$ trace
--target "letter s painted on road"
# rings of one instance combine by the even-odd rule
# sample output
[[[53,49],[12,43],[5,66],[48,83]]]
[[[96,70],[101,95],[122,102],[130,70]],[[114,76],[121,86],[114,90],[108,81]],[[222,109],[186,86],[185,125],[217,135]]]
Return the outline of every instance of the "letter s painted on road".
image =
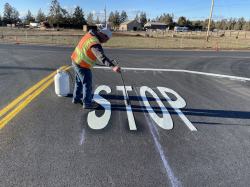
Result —
[[[107,100],[100,96],[99,93],[104,90],[105,91],[108,93],[111,93],[111,88],[105,85],[101,85],[103,86],[100,86],[95,90],[93,100],[94,100],[103,107],[104,107],[105,111],[103,115],[101,117],[97,117],[94,111],[89,112],[87,120],[88,124],[91,128],[96,130],[101,129],[103,129],[108,123],[110,119],[111,113],[111,103]]]

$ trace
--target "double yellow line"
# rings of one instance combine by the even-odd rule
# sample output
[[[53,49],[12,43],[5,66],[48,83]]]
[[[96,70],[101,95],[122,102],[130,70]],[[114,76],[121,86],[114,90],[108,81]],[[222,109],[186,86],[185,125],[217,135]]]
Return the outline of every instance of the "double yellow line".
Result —
[[[0,118],[15,106],[22,100],[26,97],[27,97],[24,101],[7,115],[0,121],[0,130],[17,114],[30,102],[46,88],[54,81],[54,76],[57,72],[56,70],[55,72],[54,72],[39,82],[24,93],[15,100],[12,102],[10,104],[0,111]],[[65,67],[67,66],[63,66],[59,68],[62,69],[67,70],[71,68],[71,66]],[[35,90],[37,90],[33,93],[31,93]],[[53,78],[51,78],[52,76]],[[50,81],[47,81],[48,80]],[[32,95],[29,95],[30,94]]]

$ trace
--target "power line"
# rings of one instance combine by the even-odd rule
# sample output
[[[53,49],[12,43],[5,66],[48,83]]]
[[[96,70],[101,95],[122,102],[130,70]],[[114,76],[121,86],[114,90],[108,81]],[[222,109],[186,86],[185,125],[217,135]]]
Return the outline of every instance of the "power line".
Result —
[[[188,12],[194,11],[197,10],[195,11],[200,10],[202,10],[210,8],[210,6],[206,6],[202,7],[199,7],[190,9],[184,10],[173,12],[171,12],[176,14]],[[215,5],[213,6],[217,8],[220,7],[230,7],[234,6],[232,7],[236,8],[244,6],[250,6],[250,4],[232,4],[230,5],[225,5],[227,6],[221,5]]]

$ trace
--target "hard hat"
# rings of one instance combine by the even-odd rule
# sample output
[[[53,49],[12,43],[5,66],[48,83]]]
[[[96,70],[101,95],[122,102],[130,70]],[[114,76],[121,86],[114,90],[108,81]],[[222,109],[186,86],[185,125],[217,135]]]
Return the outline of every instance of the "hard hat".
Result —
[[[108,36],[109,39],[111,39],[112,35],[111,31],[107,28],[100,28],[100,30],[99,28],[100,32]]]

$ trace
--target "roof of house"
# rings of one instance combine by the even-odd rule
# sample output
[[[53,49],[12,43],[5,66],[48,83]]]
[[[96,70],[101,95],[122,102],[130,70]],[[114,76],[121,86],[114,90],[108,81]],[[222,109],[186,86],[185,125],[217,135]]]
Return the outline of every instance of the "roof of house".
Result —
[[[126,25],[134,21],[138,22],[136,20],[128,20],[122,23],[121,23],[121,25]],[[139,22],[138,23],[139,23]]]
[[[168,25],[162,22],[148,22],[145,24],[156,25]]]

